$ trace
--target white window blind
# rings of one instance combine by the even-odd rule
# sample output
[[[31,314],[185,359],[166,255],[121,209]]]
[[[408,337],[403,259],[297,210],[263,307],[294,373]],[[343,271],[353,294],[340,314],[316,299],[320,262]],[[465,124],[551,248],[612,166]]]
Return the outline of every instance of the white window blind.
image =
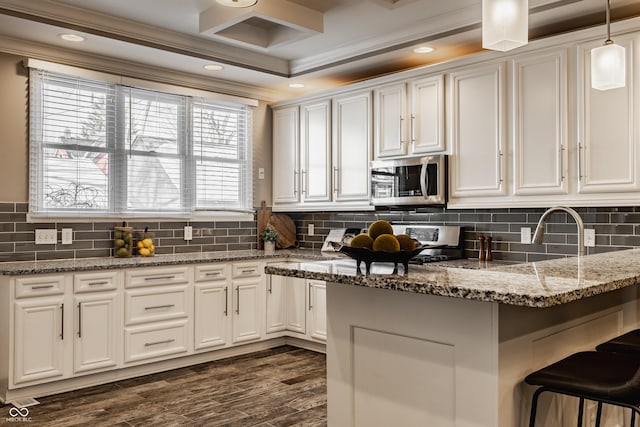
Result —
[[[30,184],[31,212],[36,216],[133,216],[166,215],[188,216],[197,210],[251,210],[252,204],[250,143],[250,109],[244,106],[97,81],[31,68],[30,73]]]

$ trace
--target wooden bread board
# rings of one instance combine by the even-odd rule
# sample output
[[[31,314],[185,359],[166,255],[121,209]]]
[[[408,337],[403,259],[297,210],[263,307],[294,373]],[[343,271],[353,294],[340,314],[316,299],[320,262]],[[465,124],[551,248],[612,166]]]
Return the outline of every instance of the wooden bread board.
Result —
[[[276,248],[283,249],[294,247],[298,247],[299,243],[296,237],[296,227],[294,222],[287,214],[271,214],[267,222],[267,227],[271,228],[278,232],[278,236],[276,244]]]

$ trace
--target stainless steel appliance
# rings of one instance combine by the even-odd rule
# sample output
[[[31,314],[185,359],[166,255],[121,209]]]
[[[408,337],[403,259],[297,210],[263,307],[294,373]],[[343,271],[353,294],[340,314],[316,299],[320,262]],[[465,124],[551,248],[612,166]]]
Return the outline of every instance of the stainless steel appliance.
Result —
[[[425,248],[421,253],[411,259],[409,263],[420,264],[466,258],[464,257],[464,236],[463,229],[459,226],[423,225],[394,225],[394,234],[404,233],[419,241]]]
[[[370,166],[371,192],[371,204],[375,206],[424,205],[445,205],[447,200],[447,155],[436,155],[426,157],[406,159],[371,161]]]

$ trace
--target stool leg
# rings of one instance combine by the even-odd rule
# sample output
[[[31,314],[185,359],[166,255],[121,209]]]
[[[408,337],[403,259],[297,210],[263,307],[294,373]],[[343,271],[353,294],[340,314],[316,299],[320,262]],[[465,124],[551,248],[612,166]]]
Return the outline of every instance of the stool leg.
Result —
[[[544,387],[539,387],[535,392],[532,398],[530,417],[529,427],[535,427],[535,423],[537,407],[538,399],[540,394],[544,391],[545,391]]]
[[[579,409],[578,418],[577,427],[582,427],[582,423],[584,410],[584,398],[580,397],[579,402]]]
[[[596,418],[595,427],[600,427],[602,412],[602,402],[600,401],[598,401],[597,411]]]
[[[635,427],[635,421],[636,411],[637,410],[633,409],[631,411],[631,418],[630,425],[631,427]]]

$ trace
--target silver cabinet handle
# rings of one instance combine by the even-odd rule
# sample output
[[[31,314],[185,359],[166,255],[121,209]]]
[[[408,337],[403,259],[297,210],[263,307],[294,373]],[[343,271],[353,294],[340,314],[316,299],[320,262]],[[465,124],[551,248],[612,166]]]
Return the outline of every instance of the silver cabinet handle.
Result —
[[[305,177],[306,177],[306,170],[301,170],[301,189],[303,195],[307,193],[308,189],[307,188],[306,180],[307,181]]]
[[[236,314],[240,315],[239,314],[240,298],[239,291],[239,287],[236,287]]]
[[[155,306],[145,307],[145,310],[150,310],[168,308],[175,307],[175,304],[167,304],[165,305],[161,305]]]
[[[224,312],[225,316],[228,316],[228,288],[226,285],[224,289],[225,295],[225,307]]]
[[[81,338],[81,327],[82,317],[81,306],[81,302],[79,302],[77,306],[78,308],[78,338]]]
[[[559,166],[561,170],[561,181],[563,182],[565,181],[565,177],[564,162],[565,151],[566,151],[564,144],[561,144],[560,151],[560,164]]]
[[[403,129],[404,117],[400,116],[399,119],[399,141],[401,145],[405,143],[404,139],[403,138]]]
[[[64,304],[63,302],[60,306],[61,314],[61,331],[60,336],[61,340],[64,340]]]
[[[299,186],[298,177],[299,173],[298,171],[294,171],[294,195],[297,195],[299,192]]]
[[[254,273],[256,272],[256,269],[254,268],[252,269],[247,269],[241,270],[242,275],[243,274],[247,274]]]
[[[165,344],[170,343],[175,341],[175,339],[167,339],[169,340],[157,341],[158,342],[145,343],[144,346],[147,347],[161,344]]]
[[[334,174],[334,192],[337,193],[338,193],[339,189],[339,175],[338,177],[339,171],[338,167],[334,167],[333,170]]]
[[[310,312],[312,309],[312,297],[311,286],[309,286],[308,289],[308,298],[309,302],[308,309]]]
[[[272,275],[269,275],[269,286],[268,290],[269,294],[272,294]]]
[[[499,169],[499,179],[500,187],[504,181],[503,176],[503,164],[502,166],[503,160],[503,153],[501,149],[499,152],[498,159],[499,165],[498,163]]]
[[[578,146],[578,169],[579,181],[582,181],[583,176],[582,171],[582,159],[583,155],[582,154],[583,147],[581,143],[579,141]]]
[[[36,286],[32,286],[31,289],[34,290],[47,289],[52,288],[55,286],[53,285],[34,285]]]
[[[410,119],[410,141],[412,144],[416,141],[415,132],[415,122],[416,116],[413,114],[411,114]]]
[[[110,283],[107,281],[101,281],[99,282],[89,282],[88,285],[91,286],[95,286],[106,285]]]
[[[174,279],[175,277],[175,275],[169,275],[165,276],[159,276],[149,277],[145,277],[144,281],[161,280],[167,280]]]
[[[208,272],[210,273],[206,273],[205,276],[217,276],[221,275],[221,272]]]

